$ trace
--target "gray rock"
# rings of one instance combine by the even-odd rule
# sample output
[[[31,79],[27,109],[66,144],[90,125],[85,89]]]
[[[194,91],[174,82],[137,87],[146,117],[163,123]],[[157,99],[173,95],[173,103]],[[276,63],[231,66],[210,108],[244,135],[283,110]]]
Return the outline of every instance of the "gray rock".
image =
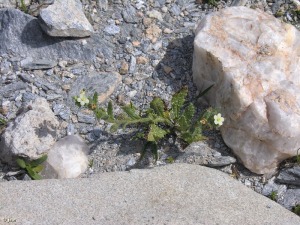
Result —
[[[122,11],[122,16],[125,22],[130,23],[137,23],[139,21],[137,15],[136,16],[136,11],[134,7],[130,5],[129,5],[124,9]]]
[[[89,153],[89,149],[82,138],[76,135],[69,135],[56,142],[54,146],[50,150],[47,155],[47,160],[45,164],[45,168],[41,174],[43,178],[50,179],[56,178],[60,179],[67,178],[75,178],[81,175],[87,169],[88,165],[88,161],[87,154]]]
[[[0,54],[12,53],[21,57],[30,57],[33,59],[41,59],[56,60],[60,58],[64,60],[68,60],[72,59],[89,61],[91,62],[95,59],[97,54],[102,54],[107,58],[112,57],[113,45],[106,41],[98,35],[94,35],[90,38],[86,40],[88,42],[84,46],[82,40],[69,40],[62,38],[47,36],[42,30],[36,18],[15,9],[0,9],[1,32],[0,33]]]
[[[74,106],[74,101],[73,97],[75,96],[79,96],[81,90],[85,89],[86,91],[86,95],[89,96],[93,96],[96,91],[98,94],[98,102],[100,103],[104,102],[109,95],[111,95],[117,86],[121,81],[121,75],[117,73],[113,72],[107,73],[103,72],[101,73],[93,72],[86,76],[82,76],[78,77],[76,81],[74,83],[69,92],[69,103]]]
[[[53,106],[53,110],[55,115],[59,115],[62,119],[67,120],[69,120],[71,113],[70,108],[63,104],[54,104]]]
[[[90,124],[91,124],[95,123],[96,120],[94,115],[93,114],[89,115],[91,114],[85,114],[81,112],[80,111],[77,115],[78,119],[78,123],[79,122]]]
[[[281,183],[294,185],[299,186],[300,186],[300,166],[295,166],[291,168],[286,168],[282,170],[281,170],[276,180],[276,181]]]
[[[17,91],[23,90],[27,88],[27,84],[21,81],[15,83],[13,83],[6,85],[0,89],[0,96],[2,96],[6,98],[9,98],[15,95]]]
[[[114,35],[119,33],[120,31],[120,27],[117,26],[113,24],[110,25],[104,28],[104,32],[108,33],[106,34]]]
[[[131,56],[130,60],[129,73],[134,73],[136,69],[136,58],[133,56]]]
[[[268,181],[264,186],[262,190],[262,194],[265,196],[269,197],[270,196],[272,192],[276,192],[278,201],[279,200],[282,199],[287,189],[286,185],[281,185],[274,182],[275,178],[274,176],[272,179],[268,180]]]
[[[97,4],[100,10],[106,11],[108,8],[108,0],[97,0]]]
[[[53,144],[55,143],[56,139],[56,130],[59,124],[54,114],[51,110],[46,100],[42,98],[37,98],[31,105],[31,110],[28,111],[20,115],[12,122],[11,121],[3,134],[2,133],[0,144],[0,160],[9,164],[15,164],[14,159],[18,156],[27,157],[30,159],[36,159],[42,154],[48,151]]]
[[[184,224],[205,224],[209,225],[216,224],[228,225],[236,224],[251,225],[255,224],[268,225],[300,225],[300,218],[269,199],[258,194],[222,172],[213,169],[200,166],[183,164],[175,164],[147,170],[132,170],[128,172],[102,173],[89,179],[64,179],[58,180],[52,179],[35,182],[26,182],[20,181],[0,183],[0,202],[6,207],[1,207],[0,216],[4,218],[14,218],[18,224],[47,224],[82,225],[103,224],[107,225],[124,224],[146,224],[150,225],[161,224],[173,225]]]
[[[279,205],[280,204],[286,208],[290,210],[295,206],[300,204],[300,189],[288,189],[285,193],[284,198],[278,200]]]
[[[245,6],[248,1],[249,0],[233,0],[231,4],[231,6]]]
[[[29,59],[31,60],[26,59],[21,61],[21,67],[26,70],[34,70],[45,69],[49,69],[55,67],[57,65],[57,61],[55,61],[44,59],[35,60]]]
[[[181,162],[193,164],[204,165],[212,167],[216,167],[225,166],[236,162],[236,159],[232,157],[228,156],[223,156],[217,151],[209,147],[206,143],[202,142],[195,142],[191,144],[184,150],[184,153],[176,158],[176,162]]]
[[[39,16],[41,26],[46,33],[51,36],[60,37],[86,37],[91,35],[94,31],[92,26],[87,19],[84,14],[82,6],[80,0],[56,0],[53,4],[44,9],[40,10],[40,18]]]
[[[176,4],[174,4],[171,8],[170,10],[172,14],[176,16],[180,15],[181,11],[180,7]]]

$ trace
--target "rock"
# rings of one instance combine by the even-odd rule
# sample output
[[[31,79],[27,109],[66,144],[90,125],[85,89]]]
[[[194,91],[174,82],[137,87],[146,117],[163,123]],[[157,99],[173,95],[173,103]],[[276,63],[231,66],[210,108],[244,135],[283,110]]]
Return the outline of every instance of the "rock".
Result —
[[[55,0],[54,4],[50,5],[46,8],[41,10],[39,18],[41,26],[46,33],[51,36],[60,37],[86,37],[91,35],[94,31],[92,26],[87,19],[84,14],[82,6],[80,0]]]
[[[31,59],[21,60],[21,67],[26,70],[32,70],[45,69],[49,69],[54,67],[58,64],[56,63],[58,62],[45,59],[33,60]]]
[[[89,152],[89,148],[85,143],[83,139],[76,135],[69,135],[59,140],[55,144],[50,150],[47,155],[47,160],[45,164],[45,167],[41,174],[43,178],[50,179],[56,178],[60,179],[67,178],[75,178],[79,176],[84,172],[85,172],[88,166],[88,160],[87,155]]]
[[[131,56],[130,61],[129,73],[134,73],[136,69],[136,58],[133,56]]]
[[[160,21],[164,20],[163,19],[162,15],[159,11],[155,10],[150,10],[152,11],[147,12],[147,15],[151,18],[155,18],[159,20]],[[144,26],[145,24],[146,18],[144,18]]]
[[[193,164],[204,165],[212,167],[216,167],[225,166],[236,162],[236,159],[232,157],[228,156],[223,156],[217,151],[211,148],[206,144],[203,142],[195,142],[191,144],[184,150],[184,153],[176,158],[176,162],[181,162]]]
[[[114,35],[118,34],[120,31],[120,27],[117,26],[113,24],[110,25],[104,28],[104,32],[108,33],[106,34]]]
[[[274,182],[275,178],[276,177],[274,177],[269,180],[268,181],[264,186],[262,190],[262,194],[267,197],[271,197],[269,196],[273,193],[271,192],[276,192],[277,197],[277,201],[278,200],[282,199],[287,189],[286,185],[281,185]]]
[[[120,74],[123,75],[127,74],[129,70],[129,66],[127,62],[124,60],[123,62],[122,60],[121,66],[119,70]]]
[[[63,223],[75,225],[90,224],[165,224],[169,225],[186,224],[216,224],[229,225],[236,224],[251,225],[255,224],[290,225],[300,225],[300,218],[273,201],[260,195],[229,176],[217,170],[200,166],[183,164],[174,164],[150,169],[132,170],[128,172],[101,173],[88,179],[51,179],[34,182],[17,181],[0,183],[0,201],[4,207],[1,208],[0,214],[1,218],[14,218],[18,224],[46,224],[59,224]]]
[[[249,0],[233,0],[231,4],[231,6],[245,6],[248,1]]]
[[[279,175],[277,176],[276,181],[285,184],[289,184],[293,185],[300,186],[300,166],[295,166],[291,168],[286,168],[280,171]]]
[[[295,206],[300,204],[300,189],[289,189],[285,192],[284,197],[284,198],[278,200],[278,203],[285,207],[286,208],[290,210]]]
[[[115,72],[108,72],[110,73],[103,72],[99,73],[95,72],[93,72],[88,75],[84,76],[79,76],[72,86],[70,91],[69,92],[69,102],[72,102],[74,105],[74,101],[73,97],[75,96],[79,96],[81,90],[85,89],[86,91],[86,95],[89,96],[93,96],[96,91],[98,94],[98,100],[99,104],[105,101],[114,91],[117,86],[121,81],[121,75]]]
[[[59,124],[54,114],[51,110],[47,101],[43,98],[37,98],[32,103],[28,111],[20,115],[12,122],[10,122],[4,133],[1,137],[0,148],[0,160],[9,164],[15,164],[14,159],[19,156],[26,157],[30,159],[35,159],[40,157],[40,155],[48,151],[53,144],[55,143],[56,139],[56,130]]]
[[[300,115],[300,93],[299,89],[300,81],[298,77],[300,68],[297,44],[300,40],[300,34],[293,26],[282,23],[269,14],[244,7],[230,7],[207,16],[201,21],[197,29],[194,44],[193,77],[198,89],[203,90],[214,83],[214,87],[204,96],[212,106],[220,109],[225,121],[220,130],[225,142],[242,161],[247,168],[256,173],[260,174],[273,173],[280,162],[285,159],[296,155],[300,144]]]
[[[124,9],[122,11],[122,15],[125,22],[130,23],[137,23],[139,20],[136,14],[136,11],[134,7],[130,5],[129,5]]]
[[[83,60],[91,62],[95,59],[97,54],[102,54],[108,58],[112,56],[113,52],[113,45],[106,41],[97,34],[92,35],[87,41],[87,44],[83,45],[81,40],[69,40],[62,38],[47,36],[42,30],[36,18],[15,9],[0,9],[1,32],[0,33],[0,54],[12,53],[21,57],[30,57],[34,60],[39,59],[45,59],[55,61],[59,58],[66,60]]]
[[[78,122],[86,123],[88,124],[92,124],[96,122],[94,121],[96,121],[94,116],[92,113],[91,115],[80,112],[77,114],[78,118]]]
[[[106,11],[108,8],[108,0],[97,0],[97,4],[100,10]]]

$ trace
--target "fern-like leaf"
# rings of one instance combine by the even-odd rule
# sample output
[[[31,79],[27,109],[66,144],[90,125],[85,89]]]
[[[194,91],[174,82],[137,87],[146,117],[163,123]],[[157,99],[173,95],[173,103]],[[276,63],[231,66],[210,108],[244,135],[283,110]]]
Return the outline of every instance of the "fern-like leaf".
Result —
[[[150,105],[151,109],[153,109],[155,114],[157,114],[159,116],[164,117],[165,108],[165,104],[164,102],[161,98],[157,97],[156,97],[151,101]]]
[[[113,120],[114,119],[113,110],[112,102],[110,101],[108,104],[107,111],[108,119]]]
[[[185,99],[188,93],[188,91],[187,87],[184,87],[178,92],[173,95],[171,102],[171,112],[170,110],[171,117],[174,121],[175,120],[179,117],[181,109],[185,101]]]
[[[150,129],[147,137],[147,141],[152,142],[157,142],[165,136],[165,135],[169,132],[161,128],[154,124],[150,124]]]
[[[193,117],[194,117],[195,112],[195,108],[193,104],[191,102],[185,109],[178,120],[178,126],[179,124],[178,130],[183,131],[184,131],[188,130],[191,126]]]
[[[122,108],[125,113],[132,119],[138,119],[142,118],[136,113],[136,108],[132,105],[134,104],[131,104],[127,105],[123,107]]]

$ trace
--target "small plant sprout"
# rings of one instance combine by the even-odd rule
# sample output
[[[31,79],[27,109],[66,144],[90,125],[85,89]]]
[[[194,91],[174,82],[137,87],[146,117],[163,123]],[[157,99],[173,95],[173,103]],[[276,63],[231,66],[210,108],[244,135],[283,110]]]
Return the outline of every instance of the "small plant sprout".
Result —
[[[270,199],[274,201],[278,200],[277,199],[277,195],[278,195],[277,191],[272,191],[269,196]]]
[[[42,179],[41,175],[39,173],[44,169],[43,165],[40,165],[47,159],[47,155],[43,155],[43,156],[35,160],[29,161],[28,161],[23,158],[18,158],[16,161],[20,168],[25,169],[30,177],[34,180],[38,180]]]
[[[300,158],[299,151],[300,149],[297,150],[296,162],[300,165]]]
[[[216,114],[218,115],[214,115],[214,124],[218,126],[222,126],[225,119],[222,117],[220,113]]]
[[[79,97],[75,97],[76,102],[80,104],[80,106],[88,105],[90,101],[89,100],[86,95],[85,91],[84,89],[80,91],[80,93]]]
[[[298,204],[294,206],[292,210],[292,212],[293,212],[299,216],[300,216],[300,204]]]

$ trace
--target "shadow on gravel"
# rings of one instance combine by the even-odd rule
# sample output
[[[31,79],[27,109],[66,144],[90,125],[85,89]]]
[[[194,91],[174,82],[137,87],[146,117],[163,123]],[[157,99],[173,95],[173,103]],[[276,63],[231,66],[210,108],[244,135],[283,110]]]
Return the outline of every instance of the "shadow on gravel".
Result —
[[[185,37],[176,39],[170,42],[167,47],[166,53],[164,57],[160,62],[155,69],[153,76],[159,79],[171,87],[174,92],[178,91],[184,86],[188,86],[189,90],[189,94],[190,98],[195,97],[197,89],[193,83],[192,72],[193,52],[194,46],[193,48],[194,35],[188,35]]]

